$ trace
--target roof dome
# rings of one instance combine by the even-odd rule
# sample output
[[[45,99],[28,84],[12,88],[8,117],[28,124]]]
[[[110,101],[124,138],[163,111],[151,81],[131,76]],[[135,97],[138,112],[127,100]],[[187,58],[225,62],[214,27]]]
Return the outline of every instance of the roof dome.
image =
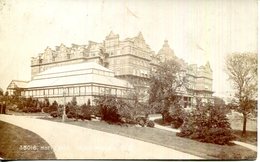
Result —
[[[168,40],[165,40],[163,46],[159,51],[157,56],[162,60],[160,61],[164,61],[169,59],[173,59],[175,56],[174,52],[170,47],[168,43]]]

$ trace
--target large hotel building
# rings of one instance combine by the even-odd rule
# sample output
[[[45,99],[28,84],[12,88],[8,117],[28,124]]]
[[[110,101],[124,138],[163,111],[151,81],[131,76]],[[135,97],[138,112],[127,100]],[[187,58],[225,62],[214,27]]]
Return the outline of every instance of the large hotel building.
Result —
[[[150,73],[159,63],[169,59],[177,58],[166,40],[157,54],[147,45],[141,33],[134,37],[120,40],[119,35],[111,32],[105,38],[104,42],[97,42],[89,41],[87,45],[77,45],[73,43],[71,47],[67,47],[63,44],[52,49],[48,47],[41,53],[37,57],[33,57],[31,61],[31,80],[25,88],[24,96],[32,96],[38,98],[42,98],[47,97],[51,100],[56,100],[62,102],[64,97],[69,101],[75,95],[79,103],[87,102],[87,99],[93,100],[95,96],[106,94],[111,94],[120,97],[127,97],[127,91],[134,89],[146,99]],[[188,79],[188,86],[182,93],[184,103],[184,107],[191,107],[195,102],[195,98],[201,98],[203,102],[212,102],[212,71],[209,63],[199,67],[195,64],[189,65],[180,59],[185,67],[186,75]]]

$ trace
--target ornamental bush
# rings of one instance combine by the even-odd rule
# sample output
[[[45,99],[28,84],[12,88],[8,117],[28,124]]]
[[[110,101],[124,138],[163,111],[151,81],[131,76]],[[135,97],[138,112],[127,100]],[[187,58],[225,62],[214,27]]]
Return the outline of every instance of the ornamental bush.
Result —
[[[19,105],[22,111],[26,113],[31,113],[40,112],[41,110],[41,109],[39,105],[39,101],[37,99],[33,99],[32,97],[25,99],[24,103],[21,105]]]
[[[57,111],[58,111],[58,105],[57,101],[55,101],[50,105],[48,107],[46,103],[45,106],[43,108],[43,112],[51,114],[52,112]]]
[[[80,117],[83,121],[84,119],[87,120],[91,120],[91,116],[92,114],[91,110],[91,106],[86,104],[82,104],[84,105],[81,105],[80,110],[81,108],[81,112]]]
[[[155,125],[154,121],[150,120],[147,122],[147,127],[149,127],[153,128]]]
[[[132,108],[128,103],[121,99],[117,98],[113,96],[104,96],[99,98],[95,101],[97,105],[99,108],[100,115],[102,120],[104,120],[110,123],[124,123],[128,121],[132,121],[130,120],[133,119],[133,113]]]
[[[180,133],[177,133],[177,136],[184,137],[196,140],[202,142],[218,144],[222,145],[226,144],[230,144],[231,141],[235,139],[235,137],[232,133],[232,130],[229,123],[225,113],[218,107],[209,106],[209,105],[207,106],[201,106],[193,109],[191,112],[187,113],[186,117],[184,118],[184,122],[182,126],[180,128]]]
[[[178,128],[183,124],[186,112],[185,111],[183,107],[178,104],[172,104],[169,109],[169,110],[164,112],[163,115],[163,124],[167,125],[171,125],[171,127],[176,129]]]
[[[66,114],[68,118],[73,118],[77,120],[81,118],[82,118],[81,115],[81,107],[77,105],[76,100],[73,99],[72,102],[67,103],[69,104],[66,104],[65,108],[66,106]]]

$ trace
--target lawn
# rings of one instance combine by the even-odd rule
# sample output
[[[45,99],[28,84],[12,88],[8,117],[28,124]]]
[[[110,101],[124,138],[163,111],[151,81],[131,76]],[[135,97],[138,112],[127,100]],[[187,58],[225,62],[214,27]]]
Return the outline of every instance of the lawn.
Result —
[[[253,151],[238,145],[227,146],[227,145],[224,146],[206,143],[202,143],[197,141],[179,137],[173,132],[168,131],[155,128],[141,127],[130,125],[117,125],[109,124],[103,121],[75,121],[67,119],[66,123],[88,128],[102,131],[110,133],[117,134],[128,137],[148,142],[156,144],[175,149],[176,150],[192,154],[207,159],[223,159],[227,160],[240,159],[249,159],[251,160],[256,159],[257,153]],[[46,119],[52,121],[61,122],[61,119]]]
[[[0,157],[4,159],[5,160],[15,160],[36,159],[56,159],[55,155],[48,143],[46,141],[36,134],[32,132],[13,125],[11,124],[0,121]]]
[[[253,145],[257,146],[257,132],[255,131],[247,131],[246,135],[247,133],[246,137],[241,137],[242,131],[240,130],[233,130],[234,135],[236,136],[236,140],[239,141],[247,143]]]
[[[231,124],[231,126],[233,129],[233,133],[236,137],[236,140],[239,141],[243,142],[253,145],[255,145],[256,147],[257,143],[257,132],[255,131],[247,130],[247,136],[245,137],[241,137],[242,131],[241,129],[242,127],[243,126],[239,127],[237,125],[234,127],[233,128]],[[169,125],[165,125],[162,121],[162,119],[158,119],[154,120],[155,122],[156,123],[163,126],[171,126]],[[229,122],[234,123],[239,123],[242,122],[237,120],[232,120],[230,119],[231,121]]]

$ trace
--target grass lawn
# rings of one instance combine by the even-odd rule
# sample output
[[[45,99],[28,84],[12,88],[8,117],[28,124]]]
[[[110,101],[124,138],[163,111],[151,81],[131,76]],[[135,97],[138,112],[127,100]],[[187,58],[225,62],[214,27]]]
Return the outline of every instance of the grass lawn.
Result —
[[[257,132],[255,131],[247,131],[247,136],[245,137],[241,137],[242,131],[240,130],[233,130],[234,135],[236,136],[236,140],[239,141],[247,143],[253,145],[257,146]]]
[[[208,159],[227,159],[225,160],[232,159],[256,159],[257,153],[253,151],[238,145],[234,145],[230,146],[224,145],[224,146],[206,143],[202,143],[197,141],[179,137],[173,132],[168,131],[154,128],[143,127],[139,127],[131,125],[121,125],[123,126],[117,125],[109,124],[103,121],[74,121],[67,119],[66,123],[97,130],[120,135],[140,140],[156,144],[175,149],[176,150],[188,153]],[[55,119],[46,119],[52,121],[61,122],[61,119],[57,118]]]
[[[242,128],[242,125],[241,127],[237,127],[237,126],[233,128],[233,134],[236,136],[236,140],[239,141],[243,142],[253,145],[255,145],[256,147],[257,143],[257,132],[255,131],[247,130],[247,136],[245,137],[241,137],[242,131],[242,130],[238,128]],[[165,125],[162,121],[162,119],[157,119],[153,121],[156,121],[154,122],[160,125],[166,126],[170,126],[169,125]],[[236,118],[235,122],[238,122]],[[233,120],[232,120],[231,123],[235,121]]]
[[[36,159],[56,159],[54,152],[51,150],[49,145],[46,141],[36,134],[32,132],[13,125],[11,124],[0,121],[0,157],[4,159],[5,160],[15,160]]]

